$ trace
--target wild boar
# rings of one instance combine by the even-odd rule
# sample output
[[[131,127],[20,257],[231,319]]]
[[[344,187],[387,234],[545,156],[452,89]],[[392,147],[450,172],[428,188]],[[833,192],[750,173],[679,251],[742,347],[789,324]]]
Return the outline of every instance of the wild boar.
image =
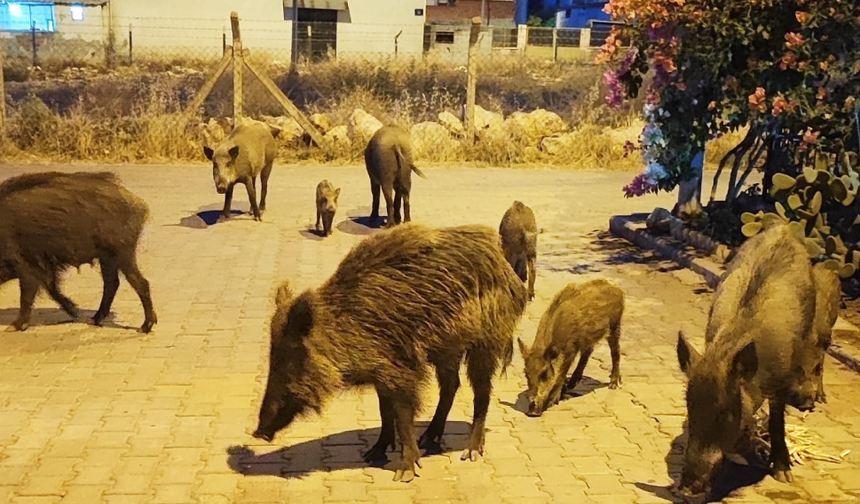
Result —
[[[529,416],[537,416],[560,400],[566,381],[568,389],[573,389],[581,379],[586,365],[596,344],[606,335],[608,340],[612,363],[609,388],[616,389],[621,385],[620,362],[620,327],[624,309],[624,294],[620,288],[602,278],[579,284],[570,284],[557,294],[541,318],[535,338],[534,346],[530,349],[518,338],[519,347],[525,362],[525,374],[528,382]],[[572,376],[567,381],[567,374],[578,353],[580,358]]]
[[[213,150],[210,146],[204,146],[204,156],[213,163],[213,177],[218,194],[225,194],[225,204],[219,221],[229,219],[234,185],[241,182],[246,188],[255,221],[262,221],[261,214],[265,211],[269,177],[277,151],[276,138],[281,131],[264,123],[249,119],[244,119],[238,123],[227,138]],[[259,175],[262,188],[259,206],[257,205],[256,179]]]
[[[701,494],[710,490],[715,469],[727,453],[734,453],[739,445],[748,444],[746,425],[751,415],[767,399],[769,407],[769,430],[774,478],[781,482],[792,481],[789,454],[785,441],[785,406],[790,405],[805,411],[813,408],[816,389],[819,382],[821,353],[813,327],[816,297],[812,266],[804,245],[792,235],[787,226],[781,225],[766,230],[745,242],[729,265],[716,292],[709,316],[704,354],[699,355],[680,331],[677,349],[680,368],[689,377],[686,395],[689,436],[680,483],[682,491],[688,494]]]
[[[818,344],[821,349],[821,367],[818,386],[816,393],[816,401],[826,404],[827,400],[823,382],[823,371],[826,352],[832,342],[832,331],[838,317],[841,298],[841,283],[837,274],[825,267],[823,263],[818,263],[813,268],[814,279],[816,288],[816,306],[813,326],[816,334]]]
[[[419,448],[438,451],[449,411],[460,384],[459,369],[464,358],[474,393],[474,418],[462,460],[475,460],[483,454],[485,424],[494,373],[501,367],[503,373],[513,354],[513,333],[527,301],[525,288],[505,261],[494,229],[476,225],[434,229],[409,223],[366,238],[350,251],[333,274],[323,285],[294,297],[287,283],[280,287],[271,324],[270,368],[255,437],[268,441],[309,409],[319,413],[327,400],[339,390],[368,385],[375,387],[379,400],[382,429],[377,443],[363,455],[367,461],[385,459],[388,446],[394,447],[395,425],[401,442],[402,460],[393,480],[407,482],[413,479],[420,455]],[[416,444],[413,419],[421,406],[420,388],[426,383],[429,365],[435,368],[440,387],[439,403],[429,426]]]
[[[372,136],[365,150],[366,168],[371,182],[372,198],[372,209],[370,218],[372,222],[377,222],[379,218],[380,188],[385,199],[387,212],[386,228],[401,223],[401,200],[403,208],[403,219],[406,223],[411,221],[410,205],[411,175],[413,171],[421,177],[426,179],[426,175],[414,165],[413,150],[410,134],[400,126],[388,125],[381,128]]]
[[[522,281],[528,280],[528,291],[529,299],[534,299],[534,286],[536,274],[536,256],[538,231],[533,210],[519,201],[514,201],[510,208],[506,211],[500,224],[499,230],[503,250],[506,258]]]
[[[324,236],[328,236],[332,234],[332,223],[337,209],[338,199],[341,189],[339,188],[335,189],[333,185],[327,180],[323,180],[318,185],[316,191],[316,207],[317,211],[316,230],[321,231],[320,224],[322,220]]]
[[[104,284],[102,301],[93,321],[98,326],[107,317],[119,285],[119,271],[122,271],[140,298],[145,312],[145,321],[140,330],[148,333],[158,321],[151,300],[149,284],[140,271],[136,259],[136,247],[149,213],[146,203],[122,186],[116,176],[110,172],[88,173],[66,173],[48,172],[15,177],[0,184],[0,215],[7,216],[0,220],[0,284],[18,278],[21,292],[21,309],[10,329],[23,331],[29,327],[32,306],[39,289],[44,286],[53,299],[73,318],[79,318],[78,307],[60,291],[60,274],[66,268],[99,261]]]

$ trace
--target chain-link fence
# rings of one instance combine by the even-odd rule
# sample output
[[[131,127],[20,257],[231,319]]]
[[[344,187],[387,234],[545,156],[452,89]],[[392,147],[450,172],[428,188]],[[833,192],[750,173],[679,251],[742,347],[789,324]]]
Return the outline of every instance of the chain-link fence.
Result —
[[[235,115],[265,121],[279,129],[280,156],[283,161],[337,159],[360,163],[367,139],[380,124],[396,123],[410,130],[420,162],[477,161],[491,163],[605,164],[622,161],[625,140],[635,140],[641,128],[630,122],[635,113],[614,111],[605,106],[601,69],[593,63],[602,33],[598,30],[514,28],[482,28],[475,41],[472,66],[477,77],[476,105],[472,130],[466,117],[470,37],[469,26],[348,26],[324,21],[296,22],[295,36],[281,24],[243,21],[235,41],[229,18],[218,28],[163,19],[137,18],[107,35],[46,33],[32,30],[0,33],[4,57],[7,144],[27,154],[50,158],[122,161],[153,160],[202,160],[202,146],[218,144],[230,133]]]

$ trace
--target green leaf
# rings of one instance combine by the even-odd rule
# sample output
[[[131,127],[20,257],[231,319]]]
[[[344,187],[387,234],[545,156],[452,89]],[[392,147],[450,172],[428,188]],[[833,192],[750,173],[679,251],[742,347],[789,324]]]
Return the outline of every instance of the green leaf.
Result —
[[[834,178],[829,184],[831,190],[834,198],[838,201],[843,202],[847,198],[849,193],[848,188],[844,180],[838,178]]]
[[[784,190],[791,189],[796,183],[796,179],[788,175],[781,173],[776,173],[772,178],[773,188],[779,190]]]
[[[807,183],[811,184],[815,182],[817,179],[817,170],[816,170],[809,168],[805,168],[803,171],[803,176]]]
[[[849,263],[844,265],[839,269],[838,273],[841,278],[850,278],[856,273],[857,269],[854,265]]]
[[[832,236],[828,236],[826,239],[825,250],[825,254],[829,256],[835,253],[837,246],[835,238]]]
[[[744,225],[741,230],[744,235],[749,238],[757,234],[762,229],[763,225],[759,222],[751,222]]]
[[[845,255],[848,251],[848,250],[844,242],[839,235],[828,237],[835,239],[836,247],[835,251],[841,255]]]
[[[799,221],[793,221],[788,224],[790,231],[795,238],[799,240],[805,240],[805,236],[806,236],[804,227]]]
[[[779,202],[775,203],[775,208],[779,216],[788,221],[788,217],[786,215],[786,210],[783,204]],[[858,219],[860,219],[860,216],[858,216]]]
[[[749,212],[744,212],[741,216],[741,221],[743,224],[747,224],[753,222],[757,220],[757,216]]]
[[[802,202],[800,198],[797,194],[793,194],[788,198],[787,202],[790,208],[795,211],[802,206]]]
[[[817,257],[823,254],[824,250],[812,239],[805,239],[804,243],[811,258]]]
[[[815,218],[816,214],[801,208],[796,210],[796,214],[800,217],[807,220],[814,221],[815,221]]]
[[[808,208],[810,212],[814,215],[819,213],[821,209],[822,203],[822,194],[816,190],[809,203]]]
[[[832,271],[836,271],[842,266],[841,262],[835,259],[829,259],[823,262],[824,267]]]

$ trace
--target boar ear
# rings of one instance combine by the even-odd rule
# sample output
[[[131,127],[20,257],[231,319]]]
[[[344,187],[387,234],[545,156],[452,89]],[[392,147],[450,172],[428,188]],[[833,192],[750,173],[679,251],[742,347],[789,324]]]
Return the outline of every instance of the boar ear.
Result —
[[[755,342],[753,341],[748,344],[736,354],[732,362],[731,372],[734,377],[746,380],[752,379],[756,373],[758,368],[758,361]]]
[[[518,336],[517,340],[518,346],[522,356],[523,356],[524,359],[526,357],[528,353],[528,349],[524,342]]]
[[[315,313],[313,301],[307,292],[296,299],[290,308],[287,318],[287,326],[290,334],[304,338],[309,335],[313,327]]]
[[[289,281],[284,281],[277,290],[276,297],[276,305],[286,305],[293,298],[293,294],[291,290],[289,285]]]
[[[233,161],[236,159],[239,153],[239,146],[234,146],[229,149],[228,153]]]
[[[679,331],[678,336],[677,349],[677,353],[680,367],[683,372],[689,376],[691,367],[700,359],[700,355],[688,342],[683,331]]]
[[[339,195],[341,191],[341,188],[337,188],[334,192],[334,201],[337,202],[338,200]]]
[[[214,153],[213,149],[207,146],[203,147],[204,154],[207,159],[211,161],[213,157]]]

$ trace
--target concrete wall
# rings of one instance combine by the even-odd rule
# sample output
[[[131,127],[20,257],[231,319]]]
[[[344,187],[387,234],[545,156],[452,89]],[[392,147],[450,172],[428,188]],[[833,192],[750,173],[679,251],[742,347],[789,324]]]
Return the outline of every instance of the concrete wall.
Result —
[[[349,0],[349,11],[338,11],[338,32],[337,47],[339,56],[360,53],[379,53],[394,54],[394,37],[402,30],[398,43],[398,52],[405,54],[420,54],[423,50],[424,28],[426,16],[426,0]],[[416,9],[421,11],[421,15],[416,15]]]
[[[106,30],[102,28],[105,18],[105,13],[101,7],[83,7],[83,20],[72,20],[71,6],[55,5],[53,9],[54,32],[36,32],[36,63],[40,65],[50,65],[55,62],[62,61],[72,64],[83,63],[93,64],[105,61],[104,45]],[[31,32],[15,32],[3,31],[0,35],[0,40],[5,56],[17,64],[32,65],[34,61],[33,54],[33,38]]]

